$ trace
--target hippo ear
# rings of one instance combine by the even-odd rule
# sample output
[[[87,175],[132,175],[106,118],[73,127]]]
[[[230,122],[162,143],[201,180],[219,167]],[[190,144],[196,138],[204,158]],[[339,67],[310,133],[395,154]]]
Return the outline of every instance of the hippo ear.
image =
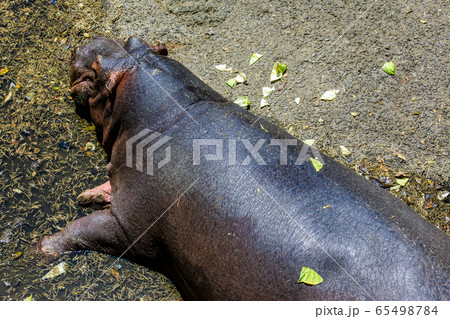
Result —
[[[166,45],[164,44],[158,44],[160,45],[152,46],[152,47],[155,53],[159,55],[167,56],[168,54],[168,50]]]
[[[126,42],[123,47],[128,53],[130,53],[135,50],[144,48],[148,47],[148,44],[142,39],[136,36],[132,36],[134,37],[130,37]]]
[[[120,82],[126,70],[125,68],[121,68],[117,70],[112,70],[107,72],[104,67],[108,65],[107,59],[105,59],[100,55],[98,55],[96,61],[92,64],[92,68],[100,79],[100,81],[104,80],[104,88],[108,91],[103,93],[107,95],[112,93]],[[106,74],[106,79],[105,77]]]

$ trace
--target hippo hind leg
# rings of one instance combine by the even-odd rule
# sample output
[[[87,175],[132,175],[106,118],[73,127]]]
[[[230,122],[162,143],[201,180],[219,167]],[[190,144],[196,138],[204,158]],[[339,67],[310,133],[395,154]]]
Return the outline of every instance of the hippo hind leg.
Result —
[[[87,190],[81,193],[77,198],[77,202],[79,206],[86,207],[90,207],[94,209],[102,209],[110,206],[111,190],[111,185],[109,181],[99,186],[92,189]]]
[[[43,237],[38,243],[36,248],[38,253],[49,259],[55,258],[63,254],[83,250],[92,250],[106,253],[112,255],[119,256],[129,247],[129,243],[116,219],[111,213],[110,209],[103,210],[94,212],[82,218],[76,220],[70,223],[62,230],[50,236]]]

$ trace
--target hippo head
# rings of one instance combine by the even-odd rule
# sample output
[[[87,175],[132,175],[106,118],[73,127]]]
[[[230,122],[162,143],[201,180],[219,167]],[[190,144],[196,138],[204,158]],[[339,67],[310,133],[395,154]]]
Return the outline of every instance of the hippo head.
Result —
[[[96,92],[95,82],[98,76],[95,68],[98,64],[97,62],[103,57],[118,58],[122,58],[126,53],[123,48],[124,44],[125,44],[123,40],[103,37],[96,37],[94,41],[74,51],[72,57],[70,76],[71,94],[74,100],[76,107],[76,111],[78,115],[89,120],[91,119],[90,113],[89,98],[95,96]]]
[[[89,103],[89,99],[98,96],[106,88],[110,93],[114,86],[118,84],[122,74],[126,71],[127,58],[132,56],[136,51],[161,55],[167,55],[168,53],[165,45],[150,46],[144,41],[138,37],[130,37],[126,42],[121,39],[116,39],[98,36],[92,42],[74,51],[72,57],[70,73],[70,78],[71,94],[74,100],[76,107],[76,111],[78,115],[88,120],[92,120],[91,112],[92,104]],[[135,59],[131,59],[131,65]]]

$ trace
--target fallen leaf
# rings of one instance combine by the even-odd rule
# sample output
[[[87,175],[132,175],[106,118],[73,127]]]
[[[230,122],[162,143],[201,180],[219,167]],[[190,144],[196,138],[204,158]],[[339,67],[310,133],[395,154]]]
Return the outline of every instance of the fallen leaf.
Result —
[[[15,259],[19,258],[22,254],[22,252],[18,251],[20,252],[17,252],[13,254],[12,255],[13,258]]]
[[[8,68],[6,67],[2,68],[0,70],[0,75],[3,75],[9,72]]]
[[[298,106],[300,103],[300,98],[298,97],[296,97],[294,101]]]
[[[277,80],[281,79],[287,68],[287,66],[276,61],[271,72],[271,76],[270,81],[273,82],[277,81]]]
[[[262,108],[266,106],[268,106],[271,104],[265,99],[261,99],[260,106]]]
[[[310,268],[306,267],[303,267],[301,271],[300,278],[298,279],[298,283],[304,283],[308,285],[317,285],[323,282],[323,278],[316,272]]]
[[[433,208],[433,207],[435,203],[432,201],[429,202],[424,205],[424,209],[429,209]]]
[[[250,106],[250,102],[247,96],[242,96],[244,97],[240,97],[236,99],[233,103],[237,104],[242,107],[248,107]]]
[[[397,185],[398,183],[399,185],[404,187],[407,183],[409,179],[407,178],[396,178]]]
[[[220,64],[222,65],[217,65],[214,67],[220,71],[229,72],[231,72],[232,71],[232,67],[227,67],[227,65],[225,64]]]
[[[322,169],[323,165],[321,162],[316,159],[311,157],[312,158],[310,158],[313,165],[316,171],[317,172],[318,172]]]
[[[446,199],[450,193],[446,191],[442,191],[444,192],[441,192],[437,194],[437,198],[442,201]]]
[[[52,268],[47,274],[42,277],[42,279],[50,279],[58,276],[63,274],[67,271],[68,267],[68,264],[65,262],[61,262],[61,263]]]
[[[395,73],[395,66],[393,62],[392,61],[390,62],[386,62],[382,67],[383,70],[390,75],[394,75]]]
[[[247,82],[247,78],[245,74],[246,73],[239,73],[239,74],[235,76],[236,83],[243,83]]]
[[[249,63],[250,66],[259,60],[262,56],[262,55],[257,53],[253,53],[251,56]]]
[[[234,87],[236,83],[236,81],[233,77],[232,79],[230,79],[225,83],[231,87]]]
[[[339,90],[329,90],[325,92],[324,92],[321,97],[320,99],[329,101],[334,100],[339,92]]]
[[[302,142],[310,146],[311,146],[317,141],[314,139],[305,139],[307,140],[303,140]]]
[[[119,278],[119,272],[111,268],[110,270],[114,277],[117,279]]]
[[[351,152],[344,146],[343,145],[339,146],[340,148],[341,153],[344,157],[345,156],[351,155]]]
[[[275,90],[275,89],[273,86],[272,88],[268,87],[263,87],[262,90],[263,97],[265,98],[269,96],[271,92]]]

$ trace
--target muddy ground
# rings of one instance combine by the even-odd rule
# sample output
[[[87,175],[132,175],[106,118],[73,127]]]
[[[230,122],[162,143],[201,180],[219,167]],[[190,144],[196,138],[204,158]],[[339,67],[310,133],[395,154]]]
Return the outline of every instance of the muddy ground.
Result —
[[[87,142],[96,143],[91,125],[76,117],[68,86],[68,64],[73,47],[90,42],[95,35],[122,37],[137,35],[152,43],[167,43],[172,57],[184,64],[208,84],[231,100],[247,95],[251,102],[250,111],[270,119],[300,139],[315,139],[318,148],[407,202],[413,209],[450,235],[448,192],[449,188],[449,113],[448,8],[446,1],[391,1],[387,4],[380,1],[125,1],[35,1],[19,0],[2,2],[0,6],[0,73],[8,66],[8,72],[0,75],[0,294],[1,300],[21,300],[27,298],[38,300],[155,300],[180,299],[174,288],[163,276],[123,260],[109,269],[115,258],[93,252],[67,256],[50,264],[37,264],[26,250],[43,235],[53,233],[70,221],[90,213],[74,204],[77,193],[106,181],[104,153],[99,149],[87,150]],[[275,61],[288,65],[286,85],[266,98],[271,105],[260,109],[261,87],[268,86],[279,88],[280,82],[270,84],[270,72]],[[226,64],[247,75],[248,83],[229,88],[224,82],[235,75],[214,69],[217,64]],[[52,267],[63,261],[69,263],[65,275],[48,280],[41,279]],[[321,93],[330,89],[341,90],[333,101],[320,101]],[[393,59],[397,69],[394,76],[387,75],[380,67]],[[248,65],[250,55],[256,52],[264,56],[253,65]],[[405,186],[396,184],[396,178],[409,178]],[[352,154],[344,156],[339,149],[344,145]]]

